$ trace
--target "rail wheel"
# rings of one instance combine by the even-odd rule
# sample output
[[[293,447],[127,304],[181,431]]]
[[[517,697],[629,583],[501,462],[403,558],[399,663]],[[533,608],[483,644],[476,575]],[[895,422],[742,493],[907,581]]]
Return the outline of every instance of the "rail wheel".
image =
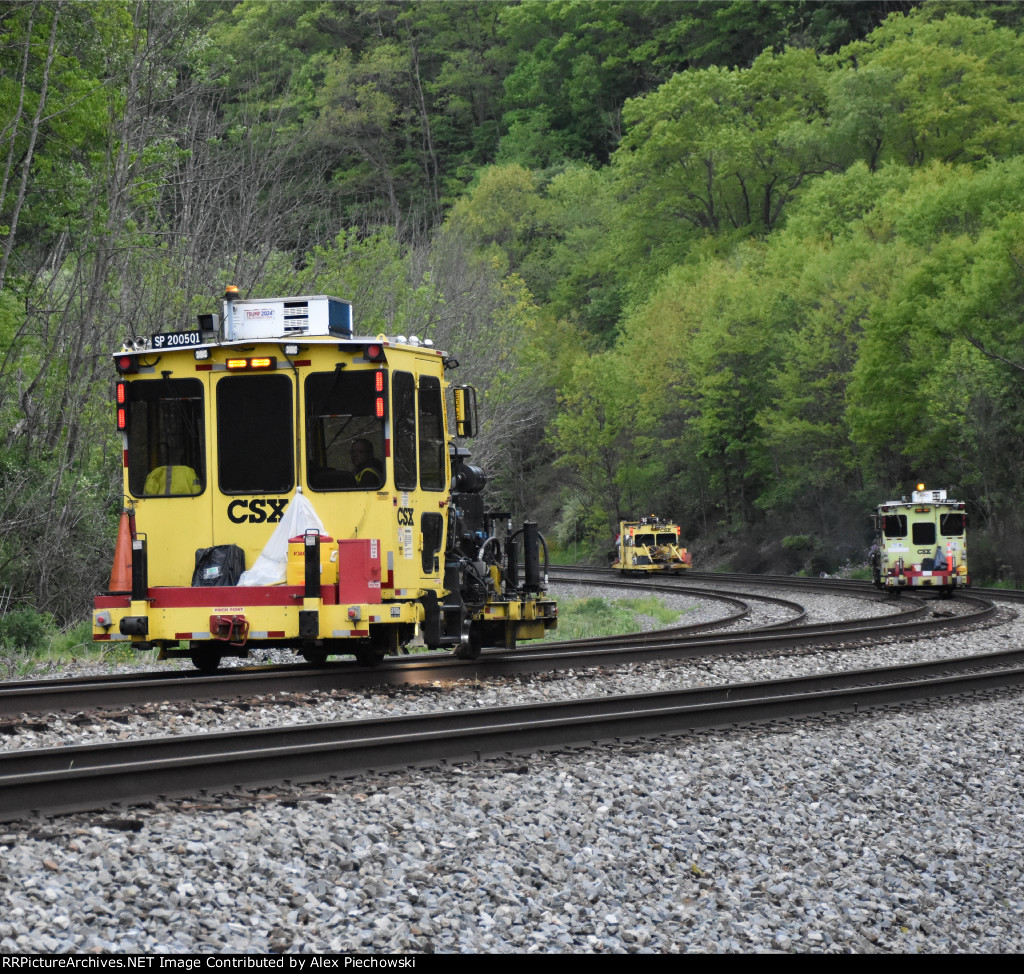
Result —
[[[191,663],[202,673],[209,674],[215,672],[220,668],[221,656],[218,652],[211,650],[193,650],[190,655]]]
[[[318,649],[304,650],[300,654],[304,660],[312,665],[317,666],[323,665],[326,661],[328,655],[326,651]]]
[[[483,642],[481,624],[477,622],[469,622],[468,630],[464,639],[454,650],[454,654],[457,658],[465,660],[475,660],[481,655]]]
[[[364,666],[371,667],[379,665],[386,655],[396,655],[399,651],[399,645],[401,641],[401,627],[389,624],[387,625],[370,625],[370,639],[358,642],[353,651],[358,662]]]
[[[409,624],[402,624],[395,627],[397,642],[396,654],[407,655],[410,653],[409,644],[414,638],[416,634],[416,629],[415,625]]]
[[[379,665],[386,654],[384,646],[377,645],[370,643],[355,648],[353,652],[359,664],[363,666],[372,667]]]

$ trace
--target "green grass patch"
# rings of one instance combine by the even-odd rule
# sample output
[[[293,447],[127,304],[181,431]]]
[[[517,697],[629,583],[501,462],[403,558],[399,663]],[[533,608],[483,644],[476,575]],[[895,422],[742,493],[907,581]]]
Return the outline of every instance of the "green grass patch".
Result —
[[[584,599],[558,599],[558,629],[547,634],[548,638],[559,641],[640,632],[646,620],[653,618],[657,627],[673,625],[686,613],[668,608],[654,595],[610,601],[599,597],[591,597]]]
[[[85,620],[69,629],[63,630],[57,629],[50,615],[29,610],[19,610],[0,618],[0,678],[8,679],[52,672],[73,661],[88,663],[117,663],[137,660],[137,656],[127,643],[104,645],[93,642],[91,620]]]
[[[974,579],[974,584],[979,587],[1009,590],[1017,590],[1021,585],[1014,579],[1003,579],[993,579],[989,580],[985,579]]]
[[[668,608],[655,596],[640,597],[618,600],[617,604],[627,607],[637,614],[652,617],[658,626],[668,626],[676,623],[685,612]]]

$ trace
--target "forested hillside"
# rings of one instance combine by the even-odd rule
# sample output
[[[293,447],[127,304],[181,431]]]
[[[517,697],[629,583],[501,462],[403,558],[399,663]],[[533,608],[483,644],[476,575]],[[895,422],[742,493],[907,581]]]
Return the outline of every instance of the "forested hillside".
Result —
[[[538,515],[546,534],[576,553],[603,552],[617,517],[656,512],[681,520],[698,553],[727,542],[737,568],[758,567],[757,543],[777,539],[775,571],[843,558],[864,548],[868,512],[918,479],[969,502],[974,573],[1024,575],[1024,517],[1018,495],[1024,450],[1024,27],[1017,3],[558,1],[541,2],[293,1],[194,2],[0,1],[0,599],[77,619],[107,576],[121,488],[110,396],[110,355],[126,337],[188,327],[233,282],[248,296],[329,292],[353,300],[359,331],[421,334],[452,350],[482,392],[486,427],[474,455],[491,473],[492,501]]]

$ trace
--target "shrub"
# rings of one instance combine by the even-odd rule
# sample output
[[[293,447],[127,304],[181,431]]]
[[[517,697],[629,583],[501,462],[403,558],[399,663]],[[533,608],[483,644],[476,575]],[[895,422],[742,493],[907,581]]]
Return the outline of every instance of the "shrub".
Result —
[[[8,613],[0,618],[0,646],[22,652],[35,652],[45,648],[54,631],[54,619],[49,613],[40,613],[30,609],[20,609]]]

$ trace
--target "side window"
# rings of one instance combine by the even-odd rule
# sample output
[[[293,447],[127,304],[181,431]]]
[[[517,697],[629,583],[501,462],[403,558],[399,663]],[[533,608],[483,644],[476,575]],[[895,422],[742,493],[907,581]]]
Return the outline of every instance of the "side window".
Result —
[[[306,437],[306,474],[309,487],[317,491],[355,490],[376,492],[386,484],[385,447],[384,433],[387,409],[387,373],[383,370],[338,370],[308,375],[305,384]]]
[[[294,485],[294,451],[292,381],[287,375],[237,375],[221,378],[217,385],[219,484],[224,493],[281,493],[289,491]]]
[[[906,536],[907,532],[907,520],[906,515],[885,515],[883,519],[883,528],[885,536],[891,538],[902,538]]]
[[[393,390],[392,433],[395,462],[395,484],[398,489],[414,489],[417,483],[416,468],[416,433],[415,382],[411,373],[401,372],[392,372]]]
[[[128,385],[128,456],[129,490],[133,496],[144,497],[196,496],[205,490],[205,431],[203,385],[199,379],[136,380]]]
[[[934,544],[936,540],[936,528],[934,523],[930,522],[919,522],[912,525],[912,544],[921,546]]]
[[[440,552],[442,544],[444,523],[442,515],[438,513],[428,513],[421,516],[421,528],[423,541],[422,556],[422,568],[424,574],[430,574],[434,569],[435,561]]]
[[[442,490],[447,486],[445,481],[446,459],[446,447],[444,435],[444,405],[441,393],[440,380],[432,376],[422,376],[420,380],[419,395],[419,456],[420,478],[422,488],[430,490]]]

